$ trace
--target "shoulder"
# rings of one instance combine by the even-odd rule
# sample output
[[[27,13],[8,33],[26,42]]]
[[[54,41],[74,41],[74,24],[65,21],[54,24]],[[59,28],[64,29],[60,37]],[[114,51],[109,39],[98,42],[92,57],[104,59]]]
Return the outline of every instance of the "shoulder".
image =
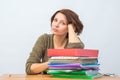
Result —
[[[49,34],[45,33],[41,35],[40,35],[37,40],[35,44],[36,45],[40,46],[40,45],[44,46],[42,45],[47,45],[48,43],[52,41],[52,35],[54,34]]]
[[[50,38],[54,35],[52,34],[45,33],[41,35],[40,38]]]
[[[43,41],[47,41],[52,39],[53,34],[43,33],[45,34],[40,35],[38,39],[38,40]]]

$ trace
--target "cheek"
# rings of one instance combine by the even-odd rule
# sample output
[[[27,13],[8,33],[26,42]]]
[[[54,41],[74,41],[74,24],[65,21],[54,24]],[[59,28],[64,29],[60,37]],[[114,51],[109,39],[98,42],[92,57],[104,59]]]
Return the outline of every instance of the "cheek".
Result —
[[[56,28],[56,24],[53,22],[52,21],[51,26],[52,28]]]
[[[68,32],[68,27],[66,26],[62,28],[61,27],[61,31]]]

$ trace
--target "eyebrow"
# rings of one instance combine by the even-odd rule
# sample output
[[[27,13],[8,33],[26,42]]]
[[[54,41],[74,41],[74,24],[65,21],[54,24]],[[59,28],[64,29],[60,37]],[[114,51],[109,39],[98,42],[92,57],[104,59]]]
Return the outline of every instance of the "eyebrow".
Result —
[[[59,20],[66,23],[68,22],[64,20],[63,20]],[[54,19],[58,19],[59,18],[54,17]]]

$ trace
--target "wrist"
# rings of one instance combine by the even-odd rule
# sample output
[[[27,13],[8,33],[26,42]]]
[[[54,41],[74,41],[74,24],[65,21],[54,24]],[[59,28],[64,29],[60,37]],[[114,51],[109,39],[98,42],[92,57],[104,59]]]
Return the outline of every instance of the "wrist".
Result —
[[[68,26],[68,30],[71,31],[75,31],[75,26],[74,28],[73,24],[69,24]]]

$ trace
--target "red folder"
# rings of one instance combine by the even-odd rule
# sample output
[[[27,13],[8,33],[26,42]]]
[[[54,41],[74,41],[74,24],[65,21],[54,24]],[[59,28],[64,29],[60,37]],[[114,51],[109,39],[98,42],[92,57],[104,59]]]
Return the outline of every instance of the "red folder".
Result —
[[[88,49],[48,49],[48,56],[74,56],[87,57],[98,57],[98,50]]]

